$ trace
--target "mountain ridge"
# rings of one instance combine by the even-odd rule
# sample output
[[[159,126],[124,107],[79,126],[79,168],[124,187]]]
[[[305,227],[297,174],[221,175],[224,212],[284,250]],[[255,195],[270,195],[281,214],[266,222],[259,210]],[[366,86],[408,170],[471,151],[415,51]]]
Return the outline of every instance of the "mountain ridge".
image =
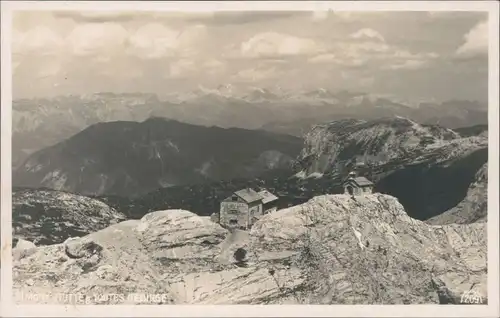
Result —
[[[261,131],[255,131],[238,128],[203,127],[163,118],[153,117],[141,122],[119,121],[96,124],[51,147],[40,150],[28,158],[23,165],[16,169],[13,174],[13,185],[24,187],[45,187],[87,194],[140,194],[162,187],[243,177],[251,178],[270,170],[287,169],[302,147],[302,141],[296,137]]]
[[[463,199],[477,172],[488,159],[488,139],[484,134],[468,137],[464,137],[450,129],[437,126],[421,125],[408,119],[400,118],[389,122],[384,119],[372,121],[352,120],[343,120],[328,124],[315,126],[306,137],[304,148],[296,163],[297,178],[304,178],[315,175],[324,178],[333,178],[324,174],[337,171],[339,182],[357,162],[364,164],[359,172],[367,175],[375,184],[376,191],[389,194],[398,198],[410,216],[423,220],[440,214],[453,207]]]

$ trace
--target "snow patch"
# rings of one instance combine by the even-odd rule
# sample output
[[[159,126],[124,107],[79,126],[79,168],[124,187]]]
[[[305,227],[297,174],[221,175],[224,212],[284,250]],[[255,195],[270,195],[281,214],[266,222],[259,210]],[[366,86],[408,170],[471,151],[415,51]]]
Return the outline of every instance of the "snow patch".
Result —
[[[358,244],[363,251],[365,247],[363,243],[362,242],[361,236],[362,238],[362,236],[360,232],[358,231],[353,227],[351,227],[356,238],[357,238],[358,242]]]
[[[100,174],[100,180],[101,180],[99,188],[97,193],[101,194],[102,193],[103,193],[106,188],[107,183],[108,179],[108,176],[104,175],[105,174]]]
[[[299,179],[305,179],[306,177],[306,173],[305,171],[301,171],[297,173],[293,176]]]
[[[67,176],[60,170],[55,170],[46,174],[42,180],[41,183],[53,188],[57,190],[59,190],[63,188],[67,180]]]
[[[196,171],[200,173],[202,175],[208,177],[209,175],[209,169],[211,168],[212,164],[211,162],[204,162],[200,168],[196,169]]]
[[[178,154],[180,151],[177,145],[172,142],[171,140],[167,140],[167,144],[170,148],[174,149]]]
[[[324,174],[319,172],[314,172],[310,174],[306,177],[309,178],[313,178],[317,179],[322,178]]]
[[[43,167],[43,165],[39,164],[36,165],[29,170],[32,172],[36,172],[40,171]]]

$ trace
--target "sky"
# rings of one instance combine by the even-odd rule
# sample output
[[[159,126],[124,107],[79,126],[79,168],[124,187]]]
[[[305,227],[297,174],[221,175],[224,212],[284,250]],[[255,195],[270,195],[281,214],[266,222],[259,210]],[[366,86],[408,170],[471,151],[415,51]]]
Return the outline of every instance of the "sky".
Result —
[[[487,100],[488,75],[487,59],[488,45],[487,12],[305,12],[286,12],[282,11],[189,13],[141,12],[24,11],[14,13],[12,37],[13,98],[47,97],[71,94],[87,94],[95,92],[150,92],[160,94],[191,91],[201,86],[211,88],[229,84],[244,87],[280,88],[287,90],[309,90],[321,88],[335,91],[344,89],[376,94],[392,95],[403,99],[440,101],[452,99]]]

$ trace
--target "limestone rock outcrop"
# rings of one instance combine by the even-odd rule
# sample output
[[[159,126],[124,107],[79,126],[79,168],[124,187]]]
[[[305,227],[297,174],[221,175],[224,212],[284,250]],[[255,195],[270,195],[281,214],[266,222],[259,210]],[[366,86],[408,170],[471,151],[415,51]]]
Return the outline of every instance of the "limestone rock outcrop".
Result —
[[[239,230],[228,231],[210,220],[183,210],[169,210],[149,213],[140,220],[126,221],[80,238],[72,238],[60,244],[37,247],[32,254],[14,260],[14,289],[18,298],[31,293],[50,293],[112,294],[123,296],[97,300],[93,303],[145,303],[139,299],[127,295],[141,293],[164,295],[157,303],[196,304],[398,304],[439,303],[438,291],[444,287],[458,295],[473,287],[486,298],[486,223],[435,226],[410,218],[395,197],[378,194],[357,197],[338,195],[319,196],[304,204],[268,214],[259,220],[249,232]],[[244,260],[238,262],[234,257],[235,250],[242,248],[246,253]],[[438,279],[442,284],[436,288]]]
[[[12,204],[13,208],[12,221],[14,239],[22,239],[34,242],[37,245],[48,245],[60,243],[73,236],[83,236],[98,231],[116,223],[126,220],[126,216],[99,200],[79,195],[64,192],[48,190],[18,189],[13,191],[13,197]]]

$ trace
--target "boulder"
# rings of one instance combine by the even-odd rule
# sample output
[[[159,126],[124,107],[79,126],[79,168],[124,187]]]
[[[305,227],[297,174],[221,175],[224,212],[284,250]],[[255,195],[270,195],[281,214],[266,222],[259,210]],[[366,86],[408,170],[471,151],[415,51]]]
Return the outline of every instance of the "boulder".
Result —
[[[211,262],[221,251],[218,245],[223,241],[228,232],[218,224],[212,222],[206,218],[200,217],[191,212],[183,210],[169,210],[153,212],[145,215],[140,221],[136,229],[140,235],[139,238],[151,257],[165,264],[175,262],[179,262],[184,264],[186,268],[198,265],[205,266],[207,262]]]
[[[29,241],[21,239],[18,239],[16,245],[13,249],[13,257],[14,259],[18,259],[29,256],[30,255],[36,252],[36,245],[33,243]]]

